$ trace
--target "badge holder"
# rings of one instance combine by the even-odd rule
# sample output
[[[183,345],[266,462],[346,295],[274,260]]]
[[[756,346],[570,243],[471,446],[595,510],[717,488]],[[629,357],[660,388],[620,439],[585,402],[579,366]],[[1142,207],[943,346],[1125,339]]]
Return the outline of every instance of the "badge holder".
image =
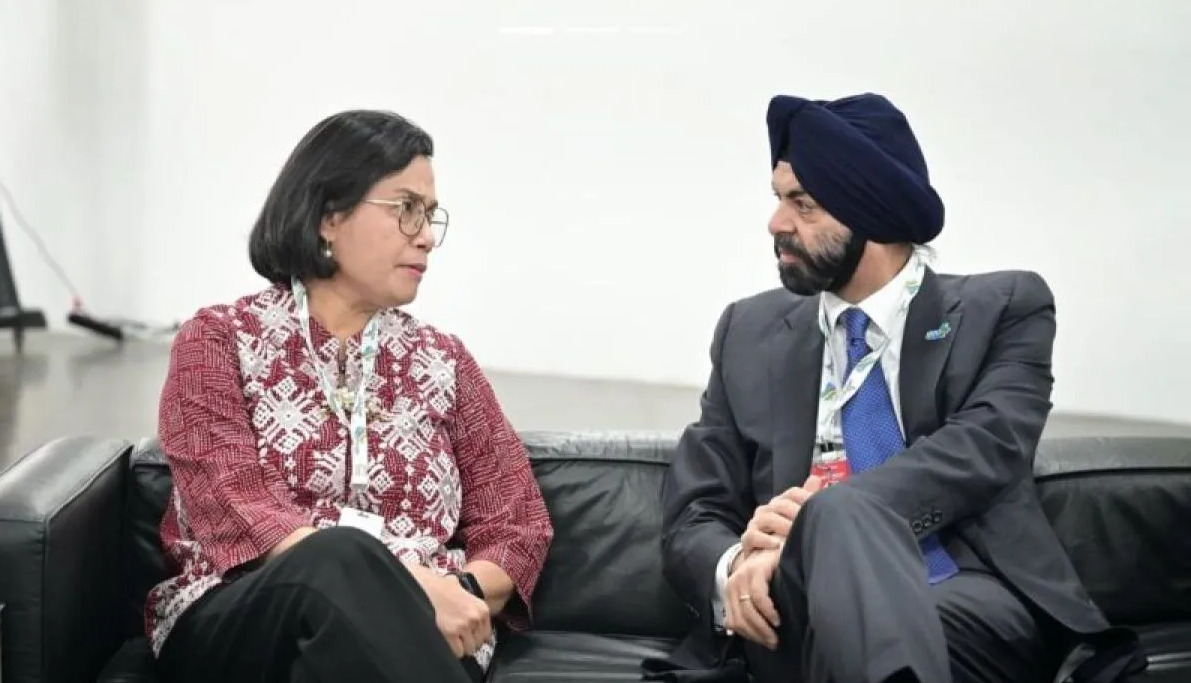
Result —
[[[831,486],[847,480],[850,475],[850,470],[843,444],[827,442],[816,443],[812,465],[811,474],[821,479],[823,487]]]
[[[340,512],[339,526],[357,528],[380,540],[383,528],[384,518],[379,515],[362,511],[351,507],[343,507]]]

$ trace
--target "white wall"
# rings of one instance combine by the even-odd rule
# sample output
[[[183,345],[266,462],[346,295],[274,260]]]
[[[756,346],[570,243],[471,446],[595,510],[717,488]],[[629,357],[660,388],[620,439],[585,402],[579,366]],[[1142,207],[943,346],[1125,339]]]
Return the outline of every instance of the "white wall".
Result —
[[[1191,201],[1184,164],[1191,154],[1191,44],[1191,6],[1181,0],[1004,2],[973,9],[948,1],[803,3],[759,0],[727,6],[710,0],[607,0],[601,3],[459,0],[443,3],[340,1],[255,1],[120,0],[116,18],[79,0],[60,0],[96,28],[82,43],[102,52],[56,76],[57,91],[30,90],[56,121],[0,108],[0,170],[65,260],[73,259],[98,313],[167,322],[260,287],[246,260],[245,238],[269,184],[294,142],[320,117],[348,106],[393,108],[423,124],[436,138],[440,198],[452,213],[452,230],[413,309],[423,317],[460,333],[485,365],[503,369],[700,384],[705,380],[710,330],[724,303],[776,283],[765,225],[770,207],[764,115],[767,98],[779,91],[827,98],[869,89],[886,93],[911,116],[948,209],[948,225],[937,245],[944,271],[1033,268],[1047,276],[1059,299],[1056,403],[1060,409],[1191,420],[1191,406],[1178,389],[1191,381],[1191,364],[1164,361],[1174,349],[1191,349],[1188,310]],[[6,38],[12,12],[46,30],[61,24],[35,0],[0,0]],[[20,251],[19,275],[25,292],[53,291],[36,263]],[[95,115],[63,107],[61,89],[88,82]],[[94,221],[84,209],[54,202],[63,193],[82,193],[102,207]],[[11,89],[11,47],[4,47],[0,83]],[[22,83],[38,79],[45,66],[27,66]],[[45,49],[44,40],[21,29],[17,37]],[[71,135],[77,125],[97,134],[90,142]],[[93,261],[103,248],[114,260]]]
[[[25,218],[32,223],[46,226],[43,239],[61,242],[74,218],[72,207],[55,196],[58,192],[70,192],[78,187],[77,179],[69,178],[71,165],[56,114],[59,109],[55,83],[56,8],[53,3],[22,0],[0,0],[0,180],[17,196]],[[6,210],[2,213],[6,245],[24,306],[61,313],[69,303],[69,295],[53,285],[50,272],[39,263],[33,242],[20,232],[12,215]]]
[[[138,244],[145,225],[140,209],[147,188],[140,151],[145,99],[141,71],[144,63],[143,0],[0,0],[0,180],[10,189],[25,220],[82,296],[84,305],[97,310],[117,311],[141,285],[122,275],[125,268],[135,268]],[[44,310],[53,325],[61,326],[72,303],[71,291],[55,275],[2,199],[5,237],[23,305]]]

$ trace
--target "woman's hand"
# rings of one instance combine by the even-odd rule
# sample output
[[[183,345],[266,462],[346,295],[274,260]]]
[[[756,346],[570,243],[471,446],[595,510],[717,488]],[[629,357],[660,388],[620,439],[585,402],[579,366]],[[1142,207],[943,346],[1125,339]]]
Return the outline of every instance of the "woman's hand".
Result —
[[[440,576],[424,569],[414,575],[431,601],[435,612],[436,625],[457,657],[474,654],[492,635],[491,615],[487,603],[466,591],[455,576]]]

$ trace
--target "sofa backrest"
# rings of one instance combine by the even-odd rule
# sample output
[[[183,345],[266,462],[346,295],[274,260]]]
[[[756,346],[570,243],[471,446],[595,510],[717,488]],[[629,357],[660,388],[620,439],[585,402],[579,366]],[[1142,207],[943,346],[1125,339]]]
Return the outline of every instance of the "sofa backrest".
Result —
[[[1156,437],[1085,437],[1043,441],[1036,458],[1035,473],[1041,504],[1093,599],[1115,624],[1135,624],[1191,620],[1191,439]]]
[[[125,565],[123,573],[124,580],[125,608],[123,619],[128,635],[143,633],[145,600],[150,589],[159,582],[168,579],[164,555],[161,548],[159,526],[171,493],[172,481],[167,462],[155,438],[146,438],[139,442],[130,457],[124,523]]]
[[[662,482],[677,436],[656,434],[526,432],[522,434],[555,529],[555,537],[533,601],[537,628],[651,636],[679,636],[689,628],[691,615],[662,578],[660,551],[661,514],[659,500]],[[171,482],[168,465],[155,439],[144,439],[131,455],[126,519],[125,622],[129,635],[142,629],[144,600],[149,589],[167,576],[160,544],[158,526],[170,494]]]
[[[680,637],[690,629],[693,617],[662,576],[660,495],[664,476],[676,444],[676,435],[572,433],[528,433],[523,435],[556,532],[534,599],[535,625],[539,629],[636,635]]]
[[[679,636],[689,628],[691,616],[662,577],[660,489],[678,434],[525,432],[523,436],[555,528],[555,537],[534,600],[537,628],[649,636]],[[1043,441],[1034,463],[1041,504],[1094,599],[1117,624],[1191,619],[1191,466],[1191,438],[1064,438]],[[154,440],[145,440],[131,457],[127,523],[126,601],[130,632],[139,630],[145,594],[166,572],[156,529],[170,492],[169,470]]]

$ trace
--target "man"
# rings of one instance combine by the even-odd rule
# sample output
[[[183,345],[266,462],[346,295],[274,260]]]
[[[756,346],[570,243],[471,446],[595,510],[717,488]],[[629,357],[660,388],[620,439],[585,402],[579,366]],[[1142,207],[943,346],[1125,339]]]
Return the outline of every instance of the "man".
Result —
[[[903,114],[880,95],[866,94],[829,102],[775,96],[768,109],[772,183],[779,204],[769,223],[783,287],[729,305],[716,326],[711,351],[713,369],[701,402],[701,416],[683,435],[664,487],[664,562],[668,580],[700,617],[700,625],[667,662],[646,662],[647,676],[692,681],[741,679],[746,668],[758,683],[1048,682],[1078,666],[1083,680],[1109,681],[1144,666],[1133,633],[1111,628],[1085,591],[1041,509],[1032,480],[1032,460],[1051,406],[1054,302],[1047,284],[1037,273],[1012,271],[962,277],[935,274],[926,264],[925,247],[944,227],[944,205],[932,187],[921,150]],[[1076,642],[1090,644],[1063,662]]]

